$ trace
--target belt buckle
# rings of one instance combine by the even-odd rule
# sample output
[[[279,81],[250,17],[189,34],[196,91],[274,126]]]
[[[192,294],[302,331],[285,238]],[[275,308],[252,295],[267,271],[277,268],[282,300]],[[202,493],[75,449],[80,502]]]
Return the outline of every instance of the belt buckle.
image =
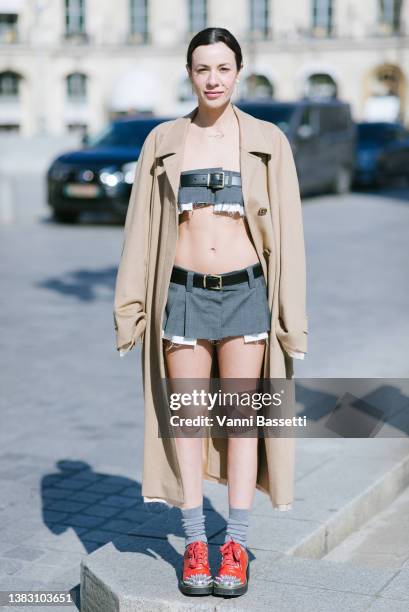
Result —
[[[207,174],[207,187],[209,187],[217,189],[224,188],[225,182],[225,173],[226,172],[223,171],[219,172],[212,172]],[[213,183],[211,182],[211,178],[209,177],[217,177],[216,180],[220,181],[219,182]],[[220,182],[221,179],[221,184]]]
[[[204,288],[220,290],[222,289],[222,277],[221,275],[213,274],[204,274],[203,279],[203,286]],[[218,278],[219,282],[219,286],[213,287],[207,287],[206,284],[206,278],[207,276],[211,277]]]

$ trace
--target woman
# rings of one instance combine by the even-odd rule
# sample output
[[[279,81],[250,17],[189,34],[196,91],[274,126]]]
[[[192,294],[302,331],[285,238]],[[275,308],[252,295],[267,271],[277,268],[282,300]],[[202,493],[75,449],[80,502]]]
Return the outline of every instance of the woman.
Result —
[[[163,501],[181,507],[186,546],[180,588],[186,594],[240,595],[247,591],[249,577],[246,538],[250,512],[256,487],[269,494],[275,509],[290,510],[293,497],[293,438],[231,438],[222,442],[198,437],[157,438],[157,429],[166,405],[159,379],[208,378],[214,373],[221,378],[293,377],[292,357],[303,358],[307,347],[307,319],[305,313],[305,262],[300,198],[296,172],[289,142],[276,125],[252,118],[230,102],[242,65],[241,47],[231,33],[221,28],[207,28],[193,37],[187,52],[187,70],[199,104],[189,116],[160,124],[148,135],[140,155],[125,225],[123,249],[116,282],[114,313],[118,349],[123,356],[142,337],[142,362],[145,404],[145,451],[142,489],[145,501]],[[218,570],[214,580],[210,572],[203,511],[203,477],[229,485],[229,518]]]

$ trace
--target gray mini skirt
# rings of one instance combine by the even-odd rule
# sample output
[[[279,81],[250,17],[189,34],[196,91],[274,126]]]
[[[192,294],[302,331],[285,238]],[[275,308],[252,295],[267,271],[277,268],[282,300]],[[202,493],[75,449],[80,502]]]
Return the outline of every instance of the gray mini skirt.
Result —
[[[175,269],[183,270],[188,273],[186,285],[173,282],[169,284],[168,295],[162,322],[162,338],[170,340],[175,344],[186,344],[195,345],[198,339],[206,339],[215,342],[227,337],[236,336],[244,336],[244,342],[250,342],[268,338],[271,314],[268,304],[267,290],[264,274],[254,277],[254,270],[261,267],[259,263],[236,271],[247,271],[247,280],[231,285],[225,286],[220,290],[193,286],[193,271],[174,265]]]

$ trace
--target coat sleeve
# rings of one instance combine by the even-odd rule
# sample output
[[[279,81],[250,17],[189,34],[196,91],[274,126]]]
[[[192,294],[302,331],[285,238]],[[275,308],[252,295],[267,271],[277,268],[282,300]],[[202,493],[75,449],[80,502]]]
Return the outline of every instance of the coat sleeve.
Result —
[[[142,335],[146,326],[145,300],[146,296],[146,280],[148,252],[148,239],[151,198],[153,181],[154,151],[154,134],[152,130],[145,140],[138,159],[125,222],[123,240],[122,251],[116,278],[114,301],[114,321],[117,350],[122,354],[133,348],[136,342]]]
[[[290,355],[296,356],[300,353],[307,353],[307,347],[306,282],[306,271],[305,250],[302,215],[302,209],[297,172],[290,143],[283,131],[278,129],[278,150],[276,160],[276,178],[278,190],[278,198],[280,225],[280,268],[279,291],[279,313],[276,330],[277,336],[284,349]]]

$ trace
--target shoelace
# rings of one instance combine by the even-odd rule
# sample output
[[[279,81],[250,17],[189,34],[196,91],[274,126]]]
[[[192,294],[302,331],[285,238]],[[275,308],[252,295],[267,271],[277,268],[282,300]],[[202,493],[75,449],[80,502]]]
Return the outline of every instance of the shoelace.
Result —
[[[237,567],[239,564],[241,552],[239,545],[232,540],[227,541],[221,548],[222,558],[222,562],[223,566],[225,565],[229,567]]]
[[[199,565],[205,565],[207,562],[207,551],[205,546],[198,542],[195,542],[190,546],[188,551],[189,561],[189,565],[191,568],[195,568]]]

